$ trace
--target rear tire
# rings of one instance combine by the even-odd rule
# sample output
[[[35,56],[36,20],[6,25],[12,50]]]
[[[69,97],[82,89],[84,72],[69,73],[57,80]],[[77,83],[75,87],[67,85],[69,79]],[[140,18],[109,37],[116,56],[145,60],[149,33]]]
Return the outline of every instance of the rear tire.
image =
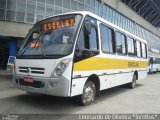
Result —
[[[85,106],[90,104],[94,101],[96,94],[96,88],[95,84],[91,81],[90,81],[86,82],[86,84],[84,86],[82,95],[77,96],[76,99],[78,103]]]
[[[136,79],[137,81],[136,77],[137,78],[135,74],[134,73],[132,80],[132,82],[128,84],[128,87],[132,89],[135,88],[136,84]]]

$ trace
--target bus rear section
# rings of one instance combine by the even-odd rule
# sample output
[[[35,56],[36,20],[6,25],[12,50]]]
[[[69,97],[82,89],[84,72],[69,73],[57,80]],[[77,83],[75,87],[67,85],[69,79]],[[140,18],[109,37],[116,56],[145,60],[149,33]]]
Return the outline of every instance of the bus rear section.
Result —
[[[155,56],[150,56],[149,58],[149,62],[148,73],[152,73],[159,72],[160,70],[160,58]]]

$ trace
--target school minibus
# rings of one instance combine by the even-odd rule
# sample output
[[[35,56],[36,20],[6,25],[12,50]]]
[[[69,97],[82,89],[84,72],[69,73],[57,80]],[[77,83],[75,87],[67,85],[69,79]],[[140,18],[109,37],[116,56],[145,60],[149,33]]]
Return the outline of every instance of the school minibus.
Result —
[[[107,21],[90,12],[82,11],[74,12],[62,14],[47,18],[36,23],[34,25],[26,37],[24,42],[19,51],[16,57],[14,71],[14,77],[13,81],[16,87],[25,91],[32,93],[66,97],[73,97],[77,99],[77,101],[83,105],[87,105],[93,102],[96,97],[100,91],[120,85],[127,84],[131,88],[135,88],[137,80],[144,79],[147,75],[148,60],[147,57],[147,42],[144,40],[130,33]]]
[[[147,57],[149,58],[149,62],[148,73],[155,73],[160,71],[160,57],[152,56]]]

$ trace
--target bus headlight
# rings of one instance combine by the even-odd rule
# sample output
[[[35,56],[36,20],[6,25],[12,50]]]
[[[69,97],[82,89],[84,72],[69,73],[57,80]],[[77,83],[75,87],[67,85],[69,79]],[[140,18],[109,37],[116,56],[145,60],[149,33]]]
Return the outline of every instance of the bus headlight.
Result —
[[[59,77],[62,76],[62,75],[67,67],[70,61],[70,59],[67,59],[63,60],[58,64],[53,73],[54,78],[55,77]]]
[[[62,70],[58,68],[55,70],[56,76],[61,76],[63,72],[62,71]]]

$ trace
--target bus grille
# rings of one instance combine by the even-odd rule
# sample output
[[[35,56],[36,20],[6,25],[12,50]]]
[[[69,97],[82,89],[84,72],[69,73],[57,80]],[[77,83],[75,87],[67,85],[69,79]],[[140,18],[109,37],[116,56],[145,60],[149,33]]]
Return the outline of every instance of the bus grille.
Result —
[[[43,68],[29,67],[19,67],[19,72],[26,73],[39,74],[44,74],[45,69]]]

